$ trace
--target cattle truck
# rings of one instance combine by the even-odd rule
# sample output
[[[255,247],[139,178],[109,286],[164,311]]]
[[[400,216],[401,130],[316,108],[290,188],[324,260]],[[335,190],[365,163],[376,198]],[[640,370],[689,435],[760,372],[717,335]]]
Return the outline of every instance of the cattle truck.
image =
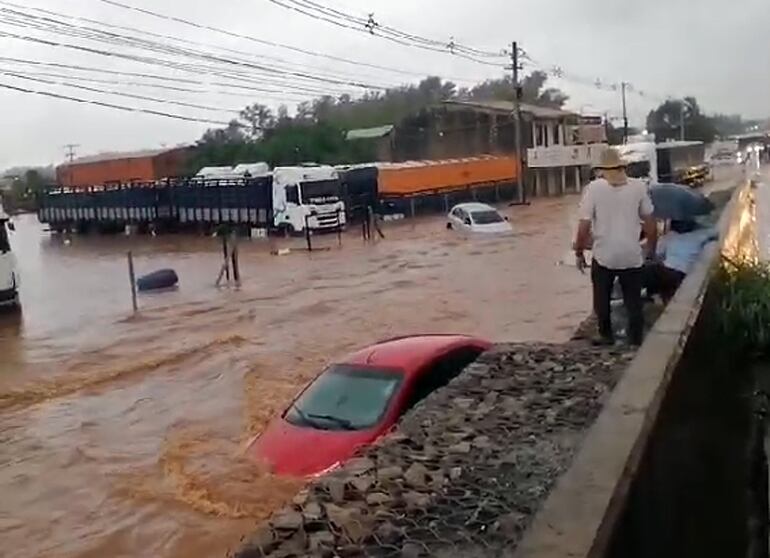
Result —
[[[81,230],[93,227],[102,230],[121,230],[126,225],[137,225],[140,229],[162,222],[166,228],[197,228],[210,229],[223,225],[274,230],[286,234],[304,232],[307,226],[311,231],[333,231],[345,226],[346,216],[338,172],[330,166],[310,165],[279,167],[270,172],[260,164],[243,165],[233,168],[209,168],[200,175],[191,178],[163,180],[151,183],[113,185],[70,189],[57,189],[47,192],[41,201],[40,220],[55,230]]]

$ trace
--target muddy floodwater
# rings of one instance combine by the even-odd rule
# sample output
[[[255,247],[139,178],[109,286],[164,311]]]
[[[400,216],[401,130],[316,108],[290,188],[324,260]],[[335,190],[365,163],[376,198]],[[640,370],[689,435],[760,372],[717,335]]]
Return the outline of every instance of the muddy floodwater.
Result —
[[[364,246],[357,228],[346,233],[340,248],[334,235],[315,239],[323,251],[303,253],[301,239],[281,243],[298,249],[287,255],[272,256],[267,241],[244,241],[241,248],[242,288],[214,288],[221,258],[216,239],[189,236],[143,237],[66,237],[49,235],[32,215],[18,217],[13,242],[22,276],[23,315],[20,319],[4,316],[0,325],[0,536],[3,557],[211,557],[236,547],[241,536],[298,490],[296,482],[264,475],[241,457],[246,444],[303,384],[330,362],[363,345],[394,335],[430,332],[467,332],[498,340],[563,341],[590,310],[589,281],[573,267],[559,264],[569,250],[577,198],[535,201],[532,206],[504,208],[516,231],[511,237],[467,238],[447,229],[440,216],[386,225],[387,240]],[[140,314],[132,316],[125,252],[133,249],[138,274],[172,266],[182,278],[178,291],[139,297]]]

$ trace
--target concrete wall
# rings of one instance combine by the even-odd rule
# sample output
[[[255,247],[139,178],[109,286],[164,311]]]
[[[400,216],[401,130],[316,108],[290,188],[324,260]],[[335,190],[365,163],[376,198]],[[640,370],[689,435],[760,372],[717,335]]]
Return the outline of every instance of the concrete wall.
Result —
[[[652,331],[596,421],[572,465],[547,500],[518,549],[517,558],[745,556],[750,545],[749,526],[751,518],[750,494],[752,455],[749,451],[753,424],[750,376],[743,373],[741,356],[732,354],[718,336],[716,299],[709,285],[723,249],[734,255],[751,249],[752,204],[748,186],[737,190],[721,218],[722,242],[706,251]]]

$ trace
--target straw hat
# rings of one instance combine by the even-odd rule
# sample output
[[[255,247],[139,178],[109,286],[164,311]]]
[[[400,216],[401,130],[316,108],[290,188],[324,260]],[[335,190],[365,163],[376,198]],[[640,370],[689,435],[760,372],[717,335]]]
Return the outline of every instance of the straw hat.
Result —
[[[613,148],[607,148],[601,155],[600,160],[594,167],[595,169],[602,170],[614,170],[625,169],[627,165],[627,162],[623,160],[618,151]]]

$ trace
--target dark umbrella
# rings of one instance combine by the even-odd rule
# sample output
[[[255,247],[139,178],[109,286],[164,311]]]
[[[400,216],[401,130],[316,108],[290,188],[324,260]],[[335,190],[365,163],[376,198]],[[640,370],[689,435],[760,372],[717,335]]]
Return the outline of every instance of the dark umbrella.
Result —
[[[695,217],[711,213],[715,208],[713,203],[699,192],[695,191],[688,187],[676,184],[658,184],[650,187],[649,191],[653,203],[655,218],[669,220],[691,220]]]

